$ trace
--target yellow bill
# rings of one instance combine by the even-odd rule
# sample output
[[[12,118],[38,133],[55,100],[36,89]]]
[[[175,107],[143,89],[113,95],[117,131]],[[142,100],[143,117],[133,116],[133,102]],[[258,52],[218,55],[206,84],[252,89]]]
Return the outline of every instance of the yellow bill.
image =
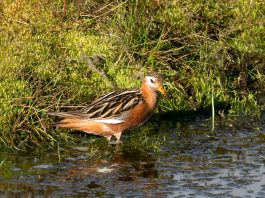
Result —
[[[159,91],[163,96],[167,97],[167,94],[163,86],[161,86],[160,88],[159,86]]]

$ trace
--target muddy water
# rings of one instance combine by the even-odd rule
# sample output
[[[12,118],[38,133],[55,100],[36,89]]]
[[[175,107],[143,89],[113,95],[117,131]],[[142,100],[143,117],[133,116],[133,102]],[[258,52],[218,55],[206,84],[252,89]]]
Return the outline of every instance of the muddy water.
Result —
[[[215,131],[212,133],[209,119],[198,121],[165,121],[143,133],[147,138],[134,138],[136,131],[122,137],[124,143],[118,148],[108,145],[99,139],[94,142],[85,142],[81,144],[73,144],[61,145],[52,151],[39,155],[24,155],[1,153],[0,162],[0,197],[7,197],[265,197],[265,125],[261,123],[245,121],[240,123],[236,122],[216,122]]]

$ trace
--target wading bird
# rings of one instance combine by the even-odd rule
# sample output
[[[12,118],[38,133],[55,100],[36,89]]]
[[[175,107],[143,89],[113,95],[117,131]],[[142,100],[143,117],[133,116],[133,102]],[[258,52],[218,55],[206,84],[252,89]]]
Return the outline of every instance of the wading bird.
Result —
[[[142,125],[149,119],[157,105],[159,97],[159,92],[166,96],[166,92],[163,87],[162,77],[158,73],[154,73],[145,77],[141,85],[140,89],[124,89],[111,92],[97,99],[79,112],[53,112],[48,114],[63,118],[55,125],[58,127],[71,129],[105,137],[110,141],[111,137],[115,136],[117,140],[116,144],[119,143],[122,132]]]

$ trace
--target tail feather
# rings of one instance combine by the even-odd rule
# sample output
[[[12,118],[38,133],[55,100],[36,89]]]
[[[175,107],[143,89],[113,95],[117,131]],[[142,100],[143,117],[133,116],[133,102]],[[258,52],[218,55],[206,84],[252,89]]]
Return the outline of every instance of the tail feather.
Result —
[[[55,116],[63,118],[83,118],[87,116],[87,114],[76,112],[49,112],[46,114],[53,116]]]
[[[69,128],[74,130],[81,131],[91,134],[103,136],[109,136],[113,134],[108,130],[104,129],[106,130],[102,131],[102,125],[98,123],[91,121],[82,119],[74,118],[66,118],[62,120],[55,126],[63,128]]]
[[[60,127],[65,128],[69,128],[76,129],[87,125],[89,123],[87,122],[89,121],[80,119],[74,118],[66,118],[57,123],[57,126]]]

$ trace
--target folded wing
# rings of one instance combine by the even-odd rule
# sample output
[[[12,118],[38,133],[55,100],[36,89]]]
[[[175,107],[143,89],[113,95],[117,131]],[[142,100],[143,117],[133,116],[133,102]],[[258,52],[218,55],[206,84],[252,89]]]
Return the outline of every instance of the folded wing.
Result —
[[[51,115],[60,117],[65,118],[71,118],[75,119],[75,118],[87,120],[92,120],[98,122],[112,124],[118,124],[124,122],[129,113],[128,111],[135,107],[136,105],[144,102],[144,99],[142,95],[139,90],[128,89],[126,90],[120,90],[112,92],[99,98],[79,112],[58,112],[48,113]]]

